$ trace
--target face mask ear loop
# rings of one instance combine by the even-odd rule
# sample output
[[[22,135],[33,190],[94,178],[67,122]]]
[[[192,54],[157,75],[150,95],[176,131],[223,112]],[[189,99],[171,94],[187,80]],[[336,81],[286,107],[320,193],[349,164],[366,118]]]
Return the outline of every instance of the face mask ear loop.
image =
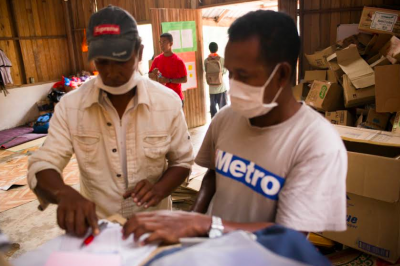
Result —
[[[264,102],[265,91],[270,82],[275,75],[281,64],[282,63],[278,63],[275,67],[274,69],[267,80],[263,87],[262,92],[261,99],[260,99],[262,102],[264,104],[263,100]],[[277,94],[280,93],[279,90]],[[271,101],[274,102],[274,101],[275,100]]]

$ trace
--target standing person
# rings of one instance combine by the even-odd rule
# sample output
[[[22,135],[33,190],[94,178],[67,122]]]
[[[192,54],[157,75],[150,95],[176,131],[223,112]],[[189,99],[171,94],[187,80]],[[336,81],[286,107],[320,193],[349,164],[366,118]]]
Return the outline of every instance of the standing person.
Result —
[[[173,36],[169,33],[164,33],[160,35],[160,43],[162,54],[158,55],[154,60],[151,65],[149,78],[163,84],[174,91],[178,94],[182,101],[182,107],[184,102],[184,96],[182,92],[181,84],[187,82],[187,72],[185,64],[182,59],[172,52]]]
[[[36,193],[43,210],[50,203],[58,204],[57,219],[59,226],[71,234],[83,236],[89,227],[98,232],[97,217],[104,218],[119,212],[127,218],[139,211],[163,209],[170,210],[172,206],[170,195],[188,176],[193,160],[192,148],[179,97],[172,91],[157,83],[142,77],[138,72],[138,64],[142,57],[143,46],[139,36],[135,19],[126,11],[117,7],[109,6],[93,14],[90,19],[87,34],[89,45],[89,60],[93,60],[99,73],[97,77],[87,82],[78,89],[64,96],[56,107],[54,115],[50,122],[49,134],[43,146],[29,158],[28,180],[30,188]],[[80,193],[63,182],[62,174],[73,153],[76,155],[80,174]]]
[[[204,67],[206,74],[206,81],[209,86],[210,102],[210,110],[212,119],[216,115],[217,111],[217,104],[219,110],[223,108],[227,103],[227,96],[226,87],[223,80],[223,75],[226,74],[226,70],[224,67],[224,58],[219,56],[217,53],[218,51],[218,44],[212,41],[209,45],[210,55],[205,59],[204,63]]]
[[[145,242],[160,241],[171,243],[178,242],[180,237],[190,237],[208,235],[213,238],[235,230],[256,231],[277,224],[305,233],[318,231],[346,231],[346,188],[347,154],[343,142],[335,128],[316,111],[295,99],[291,88],[295,73],[300,47],[300,40],[295,23],[292,18],[283,13],[259,10],[251,12],[236,20],[228,30],[229,38],[225,55],[225,65],[230,74],[230,89],[231,105],[224,108],[213,118],[195,162],[199,165],[208,168],[201,187],[193,212],[179,212],[159,211],[136,214],[124,225],[124,237],[134,233],[135,240],[145,233],[151,233]]]

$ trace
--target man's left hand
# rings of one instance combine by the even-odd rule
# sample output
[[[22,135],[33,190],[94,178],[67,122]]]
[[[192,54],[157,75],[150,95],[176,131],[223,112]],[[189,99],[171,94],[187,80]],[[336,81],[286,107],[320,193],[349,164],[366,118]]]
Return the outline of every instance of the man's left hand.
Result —
[[[123,238],[127,239],[133,232],[135,241],[138,241],[143,234],[150,233],[149,237],[139,244],[147,244],[160,242],[166,244],[172,244],[179,243],[179,239],[183,237],[194,237],[206,235],[210,228],[212,217],[198,213],[178,211],[163,211],[145,212],[135,214],[132,218],[130,218],[123,228]]]
[[[164,84],[169,83],[169,79],[166,78],[162,76],[163,77],[159,77],[158,80],[158,82]]]
[[[127,192],[123,195],[124,199],[126,199],[130,197],[132,197],[133,201],[139,206],[145,205],[143,207],[147,208],[158,205],[160,202],[164,197],[162,193],[157,187],[157,186],[149,182],[149,181],[145,179],[140,181],[136,184],[136,185],[133,190]]]

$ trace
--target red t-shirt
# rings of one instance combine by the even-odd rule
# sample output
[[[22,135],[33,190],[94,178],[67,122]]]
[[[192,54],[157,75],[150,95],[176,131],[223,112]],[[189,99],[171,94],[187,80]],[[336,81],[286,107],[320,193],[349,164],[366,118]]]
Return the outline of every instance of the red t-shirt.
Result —
[[[158,68],[163,77],[170,79],[178,79],[187,76],[187,72],[186,67],[182,59],[175,54],[171,56],[167,57],[162,54],[158,55],[160,56],[155,57],[150,69],[150,73],[154,68]],[[166,86],[175,91],[180,97],[182,100],[184,97],[182,91],[181,84],[171,83],[167,83]]]

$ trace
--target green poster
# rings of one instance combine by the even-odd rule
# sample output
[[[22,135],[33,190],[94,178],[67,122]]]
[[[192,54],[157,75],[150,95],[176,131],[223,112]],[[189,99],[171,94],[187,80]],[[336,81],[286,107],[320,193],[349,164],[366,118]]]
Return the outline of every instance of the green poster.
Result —
[[[162,22],[162,33],[170,33],[173,37],[173,43],[172,50],[177,53],[186,52],[197,51],[196,25],[194,21],[186,21],[182,22]]]

